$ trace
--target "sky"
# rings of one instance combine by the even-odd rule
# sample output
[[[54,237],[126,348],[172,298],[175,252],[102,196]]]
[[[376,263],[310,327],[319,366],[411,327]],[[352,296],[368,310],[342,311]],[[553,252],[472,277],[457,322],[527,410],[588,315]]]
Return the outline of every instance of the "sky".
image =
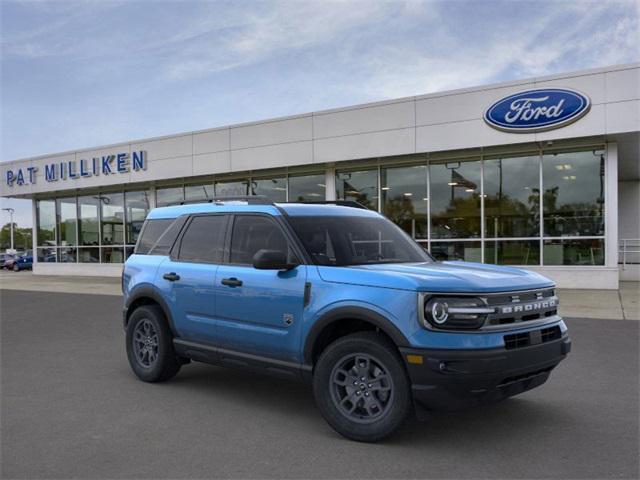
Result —
[[[0,81],[0,162],[50,153],[368,102],[640,60],[640,0],[612,1],[360,1],[108,1],[0,1],[1,42]],[[2,199],[2,207],[15,207],[20,225],[31,225],[30,202]],[[0,225],[9,221],[6,212],[0,212]]]

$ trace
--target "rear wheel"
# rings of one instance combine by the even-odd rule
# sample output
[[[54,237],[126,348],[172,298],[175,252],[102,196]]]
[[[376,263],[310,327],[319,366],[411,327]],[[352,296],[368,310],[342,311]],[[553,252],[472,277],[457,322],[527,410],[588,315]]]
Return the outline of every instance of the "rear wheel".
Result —
[[[18,265],[19,264],[14,264],[13,266],[13,270],[14,272],[18,272],[20,269]]]
[[[127,355],[131,368],[140,379],[147,382],[159,382],[167,380],[176,375],[180,369],[181,363],[175,353],[173,346],[173,338],[161,308],[155,305],[146,305],[137,308],[131,315],[127,325],[126,340]]]
[[[399,428],[411,412],[411,398],[409,382],[401,359],[394,345],[383,336],[374,332],[360,332],[340,338],[326,348],[317,362],[314,374],[314,392],[317,404],[324,418],[337,432],[350,439],[367,442],[373,442],[383,439]]]

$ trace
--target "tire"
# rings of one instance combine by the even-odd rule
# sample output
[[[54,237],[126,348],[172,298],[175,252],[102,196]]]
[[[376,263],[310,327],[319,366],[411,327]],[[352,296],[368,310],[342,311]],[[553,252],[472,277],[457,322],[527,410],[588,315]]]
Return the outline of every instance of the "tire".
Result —
[[[160,382],[168,380],[176,375],[180,369],[181,364],[174,350],[173,343],[173,336],[169,328],[163,312],[158,305],[145,305],[135,309],[132,313],[127,324],[126,337],[126,348],[128,360],[133,371],[139,379],[148,382]]]
[[[345,437],[354,440],[364,442],[376,442],[390,435],[400,427],[412,412],[412,402],[409,379],[396,347],[387,338],[376,332],[360,332],[340,338],[328,346],[322,353],[315,366],[313,381],[314,396],[322,415],[332,428]]]
[[[19,266],[16,264],[14,264],[13,267],[13,271],[15,272],[19,272],[20,270]]]

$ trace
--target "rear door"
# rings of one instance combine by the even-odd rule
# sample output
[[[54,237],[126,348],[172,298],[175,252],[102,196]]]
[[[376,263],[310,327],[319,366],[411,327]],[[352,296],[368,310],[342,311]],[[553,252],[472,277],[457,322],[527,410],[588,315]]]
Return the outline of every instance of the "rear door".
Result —
[[[193,215],[184,227],[184,232],[171,252],[171,257],[160,265],[156,283],[163,291],[165,299],[170,305],[173,316],[174,326],[182,339],[216,344],[215,309],[215,282],[217,270],[222,262],[226,229],[229,217],[223,214]]]
[[[219,267],[216,276],[216,313],[220,346],[227,349],[262,356],[296,362],[304,304],[304,294],[307,271],[304,264],[287,271],[255,269],[252,265],[253,256],[261,249],[273,249],[288,252],[291,261],[298,260],[290,237],[282,225],[271,216],[256,214],[235,214],[230,234],[229,250],[226,254],[228,261]]]

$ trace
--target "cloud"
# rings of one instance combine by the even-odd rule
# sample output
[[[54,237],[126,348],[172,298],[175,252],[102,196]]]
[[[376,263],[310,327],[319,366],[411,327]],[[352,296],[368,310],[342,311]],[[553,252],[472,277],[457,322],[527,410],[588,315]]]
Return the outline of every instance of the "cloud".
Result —
[[[236,21],[234,27],[226,29],[223,34],[212,37],[206,29],[199,28],[201,41],[195,43],[180,51],[169,68],[168,75],[172,79],[183,80],[262,62],[285,52],[297,51],[330,44],[337,41],[343,34],[383,19],[393,11],[402,7],[405,3],[366,2],[305,2],[288,1],[274,3],[270,9],[247,12],[241,21]]]
[[[639,60],[638,2],[477,1],[327,1],[258,1],[17,2],[8,0],[0,3],[2,18],[2,157],[6,159],[143,137],[373,101]]]
[[[495,25],[482,25],[488,31],[496,27],[499,33],[491,35],[481,32],[470,39],[458,36],[455,32],[437,23],[445,18],[433,19],[430,48],[419,45],[413,47],[388,45],[374,51],[370,51],[360,59],[367,81],[356,87],[373,99],[393,98],[486,84],[491,82],[547,75],[577,69],[631,62],[640,60],[639,15],[631,8],[628,15],[612,15],[611,5],[593,4],[586,2],[576,2],[572,4],[553,3],[538,12],[534,19],[525,16],[504,18],[504,24],[500,25],[500,19],[496,19]],[[621,7],[630,6],[629,2],[619,2]]]

